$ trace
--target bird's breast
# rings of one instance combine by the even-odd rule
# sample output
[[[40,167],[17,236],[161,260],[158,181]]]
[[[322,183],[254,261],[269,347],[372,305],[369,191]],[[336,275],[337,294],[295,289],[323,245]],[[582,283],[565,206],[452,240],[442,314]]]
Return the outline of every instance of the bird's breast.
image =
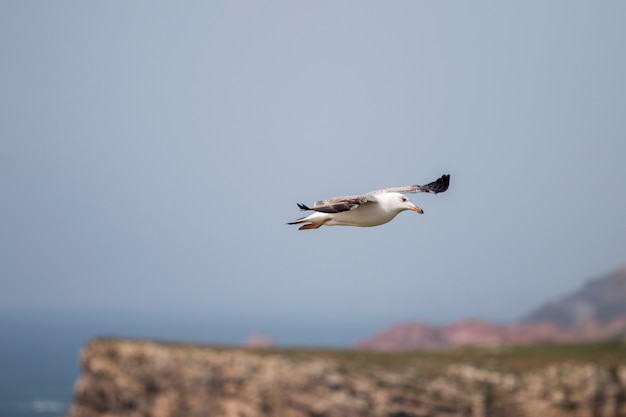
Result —
[[[367,204],[352,210],[334,214],[332,219],[326,224],[331,225],[344,225],[366,227],[381,225],[390,221],[397,215],[397,212],[385,210],[381,205]]]

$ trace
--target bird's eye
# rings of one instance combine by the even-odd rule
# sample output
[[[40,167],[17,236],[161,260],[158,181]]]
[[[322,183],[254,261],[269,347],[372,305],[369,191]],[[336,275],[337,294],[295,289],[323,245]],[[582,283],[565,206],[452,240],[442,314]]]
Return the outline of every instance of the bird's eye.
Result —
[[[404,202],[406,202],[408,199],[405,197],[401,197],[401,201]]]

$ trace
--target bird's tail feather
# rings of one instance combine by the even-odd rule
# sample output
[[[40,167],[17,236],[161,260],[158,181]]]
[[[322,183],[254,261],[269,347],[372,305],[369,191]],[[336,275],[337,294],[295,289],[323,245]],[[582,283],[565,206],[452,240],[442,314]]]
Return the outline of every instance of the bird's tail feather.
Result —
[[[321,213],[316,212],[312,214],[298,219],[292,222],[286,223],[289,225],[294,225],[299,224],[306,223],[299,228],[299,230],[303,230],[314,229],[318,228],[323,225],[328,221],[328,217]]]

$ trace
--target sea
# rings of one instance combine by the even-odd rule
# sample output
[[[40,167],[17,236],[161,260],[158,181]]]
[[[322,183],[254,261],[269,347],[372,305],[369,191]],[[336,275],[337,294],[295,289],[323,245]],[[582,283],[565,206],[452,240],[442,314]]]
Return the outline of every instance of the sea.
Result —
[[[73,400],[73,388],[80,375],[79,357],[81,349],[91,340],[102,337],[134,338],[225,346],[242,346],[252,333],[261,333],[271,338],[279,347],[305,347],[348,348],[357,340],[368,336],[388,323],[358,322],[331,320],[288,320],[270,317],[185,314],[161,314],[121,313],[91,314],[64,312],[0,312],[0,417],[60,417],[66,415]]]
[[[71,404],[73,397],[73,386],[79,375],[78,354],[85,341],[84,334],[71,326],[64,326],[61,322],[45,317],[8,317],[4,314],[0,319],[0,417],[48,417],[65,415]]]

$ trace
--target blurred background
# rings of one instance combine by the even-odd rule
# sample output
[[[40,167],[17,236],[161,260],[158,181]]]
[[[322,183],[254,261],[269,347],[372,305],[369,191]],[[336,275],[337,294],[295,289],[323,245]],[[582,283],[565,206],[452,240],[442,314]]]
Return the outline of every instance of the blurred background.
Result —
[[[510,4],[495,2],[232,2],[37,2],[7,1],[0,3],[0,306],[2,376],[0,409],[16,413],[61,414],[77,373],[78,350],[91,337],[107,335],[156,338],[239,345],[254,331],[267,335],[278,345],[344,347],[398,321],[415,320],[439,324],[470,317],[505,323],[519,318],[537,305],[571,291],[589,279],[625,265],[626,157],[626,3],[620,2],[553,1]],[[302,216],[295,203],[395,186],[428,183],[446,172],[452,176],[450,189],[442,195],[409,195],[425,214],[401,213],[393,222],[377,228],[326,227],[306,232],[284,224]]]

